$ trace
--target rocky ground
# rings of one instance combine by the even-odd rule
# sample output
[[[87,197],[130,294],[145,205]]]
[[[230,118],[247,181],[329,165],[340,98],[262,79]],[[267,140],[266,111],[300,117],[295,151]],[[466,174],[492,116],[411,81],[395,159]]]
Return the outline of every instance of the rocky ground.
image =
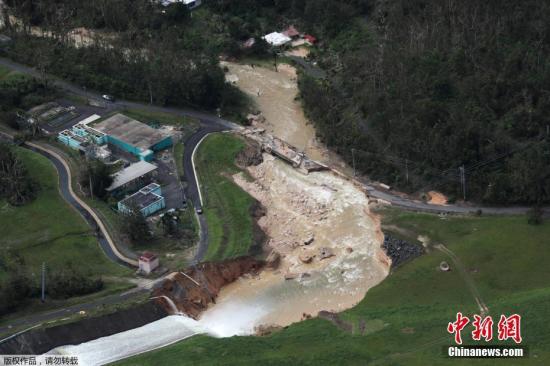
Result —
[[[382,246],[386,253],[392,260],[392,268],[398,267],[400,265],[414,258],[424,254],[424,248],[419,245],[408,243],[408,242],[391,236],[386,234],[384,238],[384,242]]]

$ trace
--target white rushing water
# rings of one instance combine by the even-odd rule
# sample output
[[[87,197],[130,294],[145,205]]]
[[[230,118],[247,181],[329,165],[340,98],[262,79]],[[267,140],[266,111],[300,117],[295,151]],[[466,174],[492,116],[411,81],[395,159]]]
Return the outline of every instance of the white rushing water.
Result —
[[[283,327],[317,314],[322,310],[340,312],[357,304],[368,290],[382,281],[389,272],[388,263],[380,260],[381,235],[377,222],[369,215],[367,198],[363,192],[348,181],[327,173],[314,173],[304,176],[282,162],[266,159],[255,173],[262,185],[270,189],[261,189],[244,180],[238,182],[268,208],[267,216],[263,218],[263,225],[267,222],[272,245],[281,253],[281,262],[277,270],[265,270],[255,276],[244,276],[223,288],[216,301],[197,321],[180,314],[167,317],[139,328],[77,345],[61,346],[48,353],[53,353],[78,356],[81,365],[101,365],[166,346],[197,334],[207,334],[214,337],[225,337],[254,334],[259,326],[270,327]],[[173,314],[179,311],[171,299],[164,297]],[[300,258],[302,253],[313,253],[315,259],[305,261]],[[301,243],[311,234],[315,240],[306,245]],[[328,257],[320,258],[322,252],[331,252]],[[295,240],[299,245],[292,245]]]
[[[202,318],[198,321],[192,319],[185,316],[172,315],[138,328],[94,340],[77,345],[62,346],[49,351],[48,354],[78,356],[80,365],[89,366],[102,365],[166,346],[198,334],[207,334],[214,337],[229,337],[235,335],[245,335],[253,333],[258,320],[266,314],[266,310],[249,304],[232,302],[221,308],[213,307],[203,314]]]
[[[197,334],[206,333],[197,321],[184,316],[169,316],[162,319],[138,328],[101,338],[78,345],[69,345],[56,348],[48,352],[48,354],[53,354],[73,356],[78,356],[80,366],[91,366],[102,365],[135,355],[156,349],[179,341]]]

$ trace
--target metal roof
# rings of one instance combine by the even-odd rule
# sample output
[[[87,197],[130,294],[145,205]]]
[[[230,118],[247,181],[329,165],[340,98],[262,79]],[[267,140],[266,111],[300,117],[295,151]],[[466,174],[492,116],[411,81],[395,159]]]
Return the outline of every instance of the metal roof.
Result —
[[[165,139],[169,135],[159,130],[153,128],[143,123],[121,114],[115,114],[115,115],[105,120],[92,125],[94,129],[104,133],[137,148],[141,150],[146,150]]]
[[[112,191],[122,186],[153,171],[157,169],[157,166],[148,162],[144,161],[139,161],[116,173],[113,177],[114,178],[113,182],[109,188],[107,188],[107,191]]]

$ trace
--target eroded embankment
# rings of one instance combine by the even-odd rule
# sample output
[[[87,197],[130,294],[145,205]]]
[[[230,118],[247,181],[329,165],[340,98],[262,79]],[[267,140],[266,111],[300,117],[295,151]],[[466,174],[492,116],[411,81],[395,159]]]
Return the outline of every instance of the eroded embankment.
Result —
[[[156,302],[171,314],[184,314],[196,320],[202,312],[207,309],[210,304],[216,302],[216,298],[223,287],[235,281],[240,277],[246,274],[255,274],[264,266],[264,262],[250,257],[242,257],[218,263],[206,262],[189,268],[181,272],[177,272],[163,282],[160,287],[153,291],[152,295]]]
[[[242,330],[268,325],[284,326],[310,316],[315,316],[322,310],[338,312],[353,306],[363,298],[368,289],[376,285],[388,275],[390,261],[382,249],[383,237],[378,219],[369,212],[367,195],[351,182],[328,171],[312,173],[305,175],[284,162],[264,153],[262,164],[246,168],[248,175],[238,174],[233,177],[235,182],[262,204],[266,209],[266,215],[259,219],[258,224],[270,238],[268,249],[281,258],[279,268],[275,270],[264,270],[256,276],[239,279],[222,290],[216,305],[203,314],[203,319],[241,319],[237,327]],[[231,335],[231,330],[227,329],[226,335]]]

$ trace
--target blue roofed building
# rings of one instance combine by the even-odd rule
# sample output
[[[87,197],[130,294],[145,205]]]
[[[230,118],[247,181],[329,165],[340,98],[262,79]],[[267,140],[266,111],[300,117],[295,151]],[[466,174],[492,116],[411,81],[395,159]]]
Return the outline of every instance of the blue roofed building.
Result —
[[[173,143],[171,135],[161,130],[153,128],[143,123],[121,114],[115,114],[115,115],[93,125],[93,129],[98,131],[106,135],[107,143],[133,155],[143,161],[152,161],[155,152],[171,147]]]
[[[137,192],[121,201],[118,202],[118,211],[124,214],[128,214],[137,209],[143,216],[147,217],[164,208],[165,208],[165,201],[161,191],[161,187],[156,183],[151,183]]]

